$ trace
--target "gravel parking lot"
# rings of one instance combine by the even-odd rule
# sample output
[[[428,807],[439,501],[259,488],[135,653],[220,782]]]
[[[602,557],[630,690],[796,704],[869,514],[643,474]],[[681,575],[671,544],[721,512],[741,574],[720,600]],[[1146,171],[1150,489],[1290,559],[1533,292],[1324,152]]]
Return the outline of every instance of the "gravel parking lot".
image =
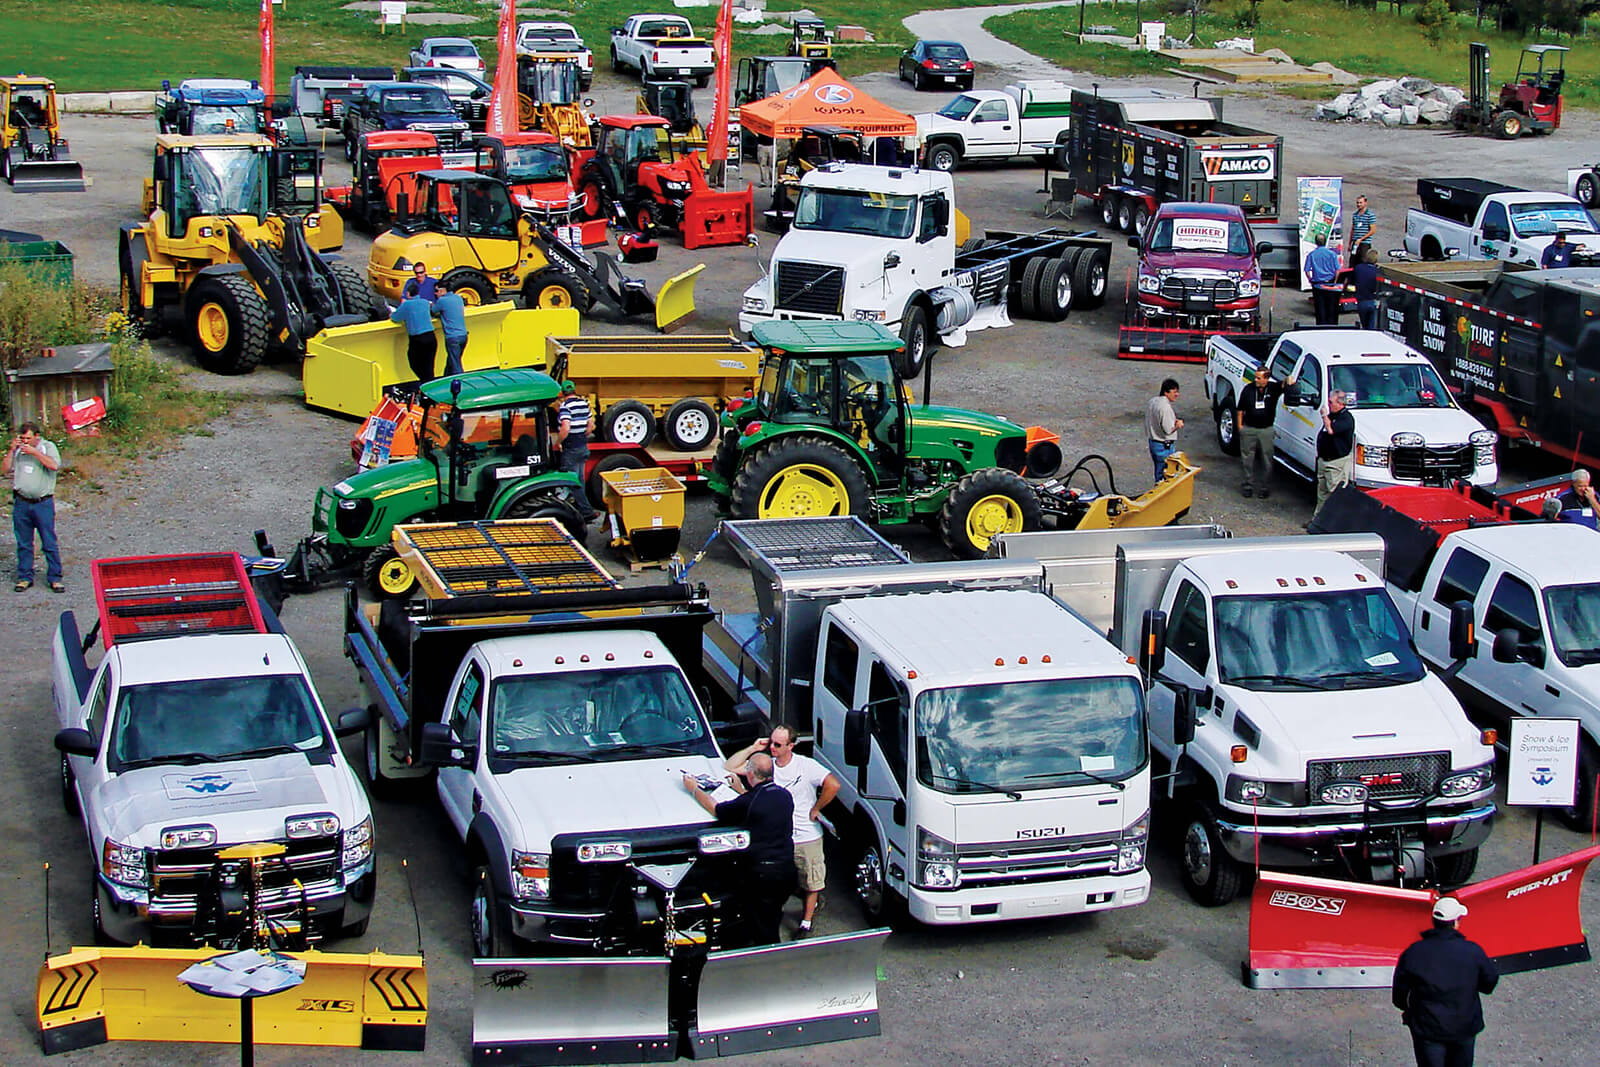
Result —
[[[1156,885],[1146,906],[1094,916],[964,929],[921,929],[892,937],[882,965],[882,1039],[763,1055],[760,1063],[812,1064],[969,1062],[1107,1064],[1382,1064],[1407,1062],[1411,1046],[1385,991],[1255,992],[1240,985],[1249,901],[1203,911],[1182,892],[1169,841],[1158,836],[1151,861]],[[0,1063],[33,1063],[39,1058],[33,1015],[33,970],[47,946],[43,864],[50,864],[49,913],[53,948],[87,941],[90,868],[79,824],[57,802],[48,638],[61,608],[93,614],[88,564],[98,556],[248,547],[251,530],[264,526],[283,548],[307,529],[313,491],[349,473],[352,424],[303,406],[295,365],[273,364],[237,380],[195,373],[195,384],[239,395],[231,414],[196,436],[164,442],[97,486],[64,485],[58,520],[70,592],[57,598],[40,587],[11,599],[0,639],[0,688],[14,694],[0,723],[0,832],[7,861],[0,877],[0,956],[12,978],[3,986],[10,1009],[0,1021]],[[1296,534],[1310,513],[1311,489],[1293,484],[1267,502],[1239,499],[1233,467],[1217,450],[1196,367],[1117,362],[1113,346],[1130,251],[1119,246],[1113,261],[1114,297],[1105,309],[1054,325],[1024,321],[936,357],[932,397],[1058,429],[1068,461],[1092,451],[1110,458],[1123,490],[1142,491],[1149,482],[1141,419],[1144,403],[1167,373],[1182,382],[1183,447],[1204,466],[1189,521],[1218,521],[1240,534]],[[1230,119],[1285,135],[1287,175],[1344,174],[1348,193],[1367,192],[1379,216],[1378,247],[1397,246],[1416,176],[1471,175],[1540,188],[1563,189],[1565,168],[1587,161],[1600,121],[1576,114],[1556,136],[1503,142],[1439,132],[1314,124],[1309,103],[1241,95],[1228,101]],[[430,974],[432,1013],[427,1053],[403,1054],[261,1049],[258,1062],[466,1063],[471,1038],[466,873],[451,829],[434,804],[377,804],[381,896],[363,947],[411,951],[417,942],[400,861],[408,860]],[[115,286],[115,224],[137,214],[140,181],[149,175],[152,121],[72,116],[65,131],[95,184],[87,193],[19,196],[0,185],[0,227],[37,232],[72,247],[80,279]],[[1488,1031],[1479,1041],[1480,1064],[1592,1062],[1600,984],[1589,964],[1509,977],[1487,1004]],[[290,601],[283,619],[311,664],[325,703],[334,713],[363,699],[340,647],[340,594],[332,590]],[[723,332],[736,320],[741,292],[758,273],[754,252],[736,247],[690,253],[665,242],[660,261],[638,270],[654,285],[697,261],[708,262],[691,331]],[[976,168],[959,173],[956,202],[981,228],[1016,229],[1045,225],[1039,168],[1019,165]],[[64,1055],[62,1064],[233,1063],[238,1053],[225,1046],[125,1046]],[[1528,863],[1533,817],[1508,808],[1483,854],[1480,874],[1498,874]],[[746,578],[717,550],[694,570],[720,606],[743,610],[752,601]],[[889,103],[915,112],[943,102],[876,74],[856,84]],[[828,933],[860,925],[837,866],[821,924]],[[593,90],[602,111],[632,111],[635,86],[600,72]],[[684,547],[698,550],[715,524],[709,498],[690,497]],[[1279,328],[1311,315],[1301,293],[1278,293],[1272,313]],[[890,533],[919,557],[938,558],[943,548],[920,529]],[[1501,466],[1508,482],[1548,473],[1537,457],[1510,455]],[[1587,841],[1552,824],[1543,830],[1546,857]],[[347,171],[337,138],[331,139],[326,180],[338,183]],[[352,233],[343,255],[363,268],[369,242]],[[596,317],[586,332],[639,332]],[[163,343],[162,355],[191,366],[189,354]],[[979,85],[1002,85],[1006,72],[986,70]],[[1591,913],[1600,903],[1593,879],[1583,895]],[[1072,225],[1097,228],[1082,211]]]

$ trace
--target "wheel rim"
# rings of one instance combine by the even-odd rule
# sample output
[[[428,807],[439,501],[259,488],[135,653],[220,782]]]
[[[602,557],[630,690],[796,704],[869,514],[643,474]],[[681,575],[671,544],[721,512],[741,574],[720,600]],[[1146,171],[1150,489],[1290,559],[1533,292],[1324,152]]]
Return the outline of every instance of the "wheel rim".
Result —
[[[489,902],[485,883],[481,879],[473,895],[470,917],[474,950],[481,959],[491,956]]]
[[[548,284],[538,291],[535,305],[541,308],[559,309],[573,307],[572,293],[565,287],[557,284]]]
[[[1110,226],[1115,222],[1116,214],[1116,210],[1114,202],[1109,199],[1102,201],[1101,212],[1102,220],[1105,225]]]
[[[1089,287],[1091,295],[1097,298],[1105,293],[1107,281],[1107,269],[1105,264],[1097,258],[1092,262],[1089,277]]]
[[[654,224],[654,217],[653,212],[648,209],[642,209],[637,213],[635,221],[636,226],[639,230],[644,231],[653,228]]]
[[[1197,821],[1190,824],[1185,835],[1183,850],[1183,859],[1185,872],[1194,885],[1203,886],[1210,882],[1213,862],[1209,837],[1204,826]]]
[[[603,197],[599,188],[594,182],[585,185],[583,189],[583,201],[580,209],[588,219],[597,219],[603,215]]]
[[[1056,308],[1063,311],[1070,308],[1072,297],[1072,290],[1070,274],[1063,270],[1058,276],[1054,288],[1054,299]]]
[[[800,464],[783,469],[769,481],[761,496],[758,518],[849,515],[849,496],[843,481],[835,472],[816,464]]]
[[[621,414],[613,421],[611,435],[614,441],[618,443],[637,445],[644,443],[648,433],[648,421],[641,413],[629,411]]]
[[[926,330],[920,327],[913,330],[906,343],[907,362],[909,366],[920,367],[924,359],[927,345]]]
[[[1504,127],[1508,136],[1513,137],[1517,136],[1521,133],[1522,125],[1520,119],[1512,117],[1505,120]]]
[[[481,306],[484,302],[481,293],[475,288],[468,286],[459,289],[458,294],[462,299],[464,305],[471,307]]]
[[[1586,206],[1592,205],[1595,200],[1595,186],[1593,181],[1587,177],[1580,180],[1577,187],[1577,199]]]
[[[1126,231],[1132,228],[1133,215],[1130,207],[1126,202],[1118,208],[1117,221],[1120,228]]]
[[[681,441],[692,443],[704,442],[711,434],[711,423],[703,411],[692,409],[680,414],[674,425],[674,432]]]
[[[1231,447],[1235,437],[1235,429],[1234,414],[1231,408],[1223,408],[1219,414],[1218,419],[1218,433],[1219,441],[1226,447]]]
[[[388,595],[398,595],[408,591],[414,580],[409,565],[402,559],[397,557],[386,560],[377,570],[377,581],[381,590]]]
[[[207,302],[200,308],[196,320],[196,332],[201,345],[209,352],[215,353],[223,350],[228,344],[230,331],[227,311],[216,302]]]
[[[967,514],[966,531],[969,540],[975,548],[986,549],[994,537],[1002,533],[1021,532],[1024,522],[1021,508],[1015,500],[1005,494],[992,494],[977,501]]]
[[[883,911],[885,888],[882,860],[876,845],[869,845],[864,851],[856,869],[856,890],[863,907],[870,916],[880,915]]]

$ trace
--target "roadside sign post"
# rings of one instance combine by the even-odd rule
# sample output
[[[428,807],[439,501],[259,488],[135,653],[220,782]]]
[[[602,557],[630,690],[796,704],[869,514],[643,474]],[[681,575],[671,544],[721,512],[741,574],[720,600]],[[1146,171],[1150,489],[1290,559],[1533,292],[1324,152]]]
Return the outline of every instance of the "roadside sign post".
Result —
[[[1567,807],[1575,803],[1580,729],[1579,719],[1571,718],[1547,719],[1516,718],[1511,721],[1511,731],[1507,802],[1511,805],[1536,807],[1536,820],[1532,863],[1539,864],[1544,809],[1551,806]]]

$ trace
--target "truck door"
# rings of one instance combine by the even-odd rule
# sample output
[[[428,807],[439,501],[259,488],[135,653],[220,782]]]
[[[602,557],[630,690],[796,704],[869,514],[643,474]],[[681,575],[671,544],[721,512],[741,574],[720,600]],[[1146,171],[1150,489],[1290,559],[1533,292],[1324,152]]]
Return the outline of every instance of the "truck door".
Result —
[[[910,870],[905,803],[910,730],[909,698],[904,687],[877,658],[869,656],[859,706],[869,707],[874,743],[868,781],[870,795],[878,799],[868,800],[886,834],[890,869]]]
[[[1557,701],[1547,685],[1545,664],[1549,655],[1547,630],[1542,621],[1539,596],[1529,584],[1512,573],[1500,573],[1483,608],[1479,624],[1480,637],[1475,665],[1481,672],[1473,682],[1500,703],[1513,715],[1547,715],[1557,709]],[[1495,662],[1492,655],[1494,635],[1505,628],[1520,631],[1522,643],[1537,646],[1532,663],[1519,662],[1508,664]]]
[[[110,693],[113,687],[112,671],[108,663],[103,665],[91,690],[91,696],[85,707],[84,720],[81,724],[100,745],[103,757]],[[68,756],[80,798],[88,795],[102,783],[106,776],[104,758]],[[90,805],[83,805],[85,811],[90,810]]]
[[[1472,254],[1467,258],[1490,258],[1509,259],[1514,257],[1515,251],[1511,246],[1511,232],[1508,213],[1504,205],[1492,200],[1484,205],[1479,224],[1471,233],[1470,240]]]
[[[966,135],[966,155],[970,157],[1001,156],[1013,154],[1019,143],[1018,123],[1012,117],[1010,100],[987,100],[975,108],[968,121],[970,128]]]
[[[483,744],[486,739],[482,736],[484,675],[476,659],[469,659],[458,676],[447,719],[456,740],[481,757]],[[458,833],[464,837],[478,806],[479,796],[476,786],[476,770],[458,767],[443,767],[438,770],[438,793],[447,815]]]
[[[1318,358],[1307,353],[1294,371],[1295,384],[1286,390],[1275,420],[1275,445],[1296,466],[1308,472],[1314,471],[1316,462],[1316,439],[1321,427],[1321,413],[1325,401],[1322,369]],[[1275,377],[1279,363],[1275,357],[1273,364]]]
[[[1175,757],[1176,747],[1173,742],[1173,717],[1174,697],[1177,687],[1187,687],[1198,692],[1210,692],[1208,673],[1212,656],[1206,595],[1192,581],[1185,579],[1180,582],[1168,614],[1165,666],[1150,690],[1148,706],[1152,744],[1168,758]],[[1197,702],[1197,727],[1208,722],[1209,701],[1204,707]]]

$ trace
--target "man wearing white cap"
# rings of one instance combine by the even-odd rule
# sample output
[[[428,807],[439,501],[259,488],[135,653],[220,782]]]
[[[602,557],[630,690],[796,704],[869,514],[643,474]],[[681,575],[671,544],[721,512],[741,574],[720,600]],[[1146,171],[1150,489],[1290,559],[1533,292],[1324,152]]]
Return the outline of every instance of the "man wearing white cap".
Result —
[[[1432,908],[1433,926],[1402,953],[1395,968],[1392,998],[1412,1036],[1417,1067],[1472,1067],[1476,1035],[1485,1029],[1479,995],[1492,993],[1498,981],[1498,970],[1480,946],[1464,937],[1457,929],[1458,921],[1468,914],[1468,909],[1454,897],[1441,897]]]

